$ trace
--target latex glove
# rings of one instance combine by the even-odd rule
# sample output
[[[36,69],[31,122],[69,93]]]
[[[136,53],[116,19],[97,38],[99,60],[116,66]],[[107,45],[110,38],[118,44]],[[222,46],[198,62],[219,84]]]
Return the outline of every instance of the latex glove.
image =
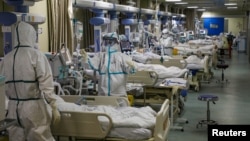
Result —
[[[80,53],[82,56],[86,56],[87,54],[85,50],[83,48],[82,50],[81,48]]]
[[[53,103],[52,101],[50,105],[52,109],[52,122],[53,124],[57,124],[60,120],[61,117],[60,112],[59,112],[55,103],[55,101],[53,101]]]
[[[135,65],[133,61],[128,61],[126,62],[131,68],[135,68]]]
[[[81,54],[83,58],[83,62],[86,63],[88,58],[87,52],[83,49],[81,49],[80,51],[80,55]]]

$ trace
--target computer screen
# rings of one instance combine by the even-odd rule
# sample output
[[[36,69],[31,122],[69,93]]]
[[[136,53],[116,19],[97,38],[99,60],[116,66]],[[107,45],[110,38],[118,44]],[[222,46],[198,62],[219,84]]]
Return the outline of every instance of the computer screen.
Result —
[[[185,34],[186,33],[182,32],[181,31],[180,36],[185,36]]]
[[[205,34],[206,33],[205,30],[200,30],[200,34]]]
[[[193,35],[194,34],[193,31],[189,31],[189,35]]]

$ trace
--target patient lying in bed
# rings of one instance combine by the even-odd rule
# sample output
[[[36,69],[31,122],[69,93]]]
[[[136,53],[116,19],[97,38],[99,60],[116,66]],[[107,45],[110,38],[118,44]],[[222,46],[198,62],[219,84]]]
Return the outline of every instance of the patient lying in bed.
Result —
[[[142,53],[135,51],[131,54],[133,60],[140,63],[145,63],[143,64],[147,63],[148,60],[153,59],[159,59],[162,57],[159,55],[149,51],[147,52]],[[164,54],[163,59],[171,59],[172,57],[165,55]]]
[[[111,117],[113,123],[113,127],[110,133],[109,132],[109,137],[117,137],[127,139],[139,140],[146,139],[152,137],[152,132],[154,128],[156,121],[156,114],[157,114],[150,106],[138,108],[132,107],[121,107],[105,106],[101,105],[97,106],[89,105],[78,105],[74,103],[65,102],[61,97],[57,96],[57,103],[56,103],[59,111],[75,111],[86,112],[105,113]],[[101,123],[103,128],[107,127],[108,123],[108,122],[107,118],[103,117],[98,117],[98,119]]]
[[[189,72],[188,71],[188,69],[181,69],[178,67],[173,66],[171,67],[166,67],[162,65],[154,64],[148,64],[136,63],[137,69],[139,71],[155,71],[160,79],[171,78],[176,78],[183,77],[185,73]]]
[[[186,44],[179,44],[174,47],[177,51],[178,49],[178,54],[184,54],[182,55],[193,54],[193,53],[196,54],[197,52],[201,52],[203,54],[212,54],[212,51],[215,46],[215,45],[212,44],[208,45],[202,45]]]
[[[208,68],[210,64],[209,63],[209,59],[208,61],[209,57],[207,56],[205,56],[205,57],[201,59],[202,58],[197,57],[197,55],[193,55],[189,56],[189,57],[185,59],[187,63],[187,67],[185,68],[190,69],[198,69],[196,70],[204,69],[204,72],[208,72]]]

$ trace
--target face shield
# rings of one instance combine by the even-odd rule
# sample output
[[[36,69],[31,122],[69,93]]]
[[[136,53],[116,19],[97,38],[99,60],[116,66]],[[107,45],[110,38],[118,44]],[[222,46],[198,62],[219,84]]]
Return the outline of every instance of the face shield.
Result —
[[[104,48],[109,48],[108,50],[106,49],[104,50],[109,51],[118,51],[119,49],[119,45],[118,36],[116,32],[111,32],[113,33],[108,33],[103,36],[103,39],[102,46],[106,47]]]
[[[106,47],[111,47],[115,45],[115,44],[119,44],[118,43],[117,39],[113,38],[103,38],[103,45]]]
[[[162,34],[162,38],[166,39],[167,38],[169,37],[169,33],[168,29],[163,29]]]
[[[169,37],[169,35],[165,33],[163,34],[162,35],[162,36],[164,39]]]

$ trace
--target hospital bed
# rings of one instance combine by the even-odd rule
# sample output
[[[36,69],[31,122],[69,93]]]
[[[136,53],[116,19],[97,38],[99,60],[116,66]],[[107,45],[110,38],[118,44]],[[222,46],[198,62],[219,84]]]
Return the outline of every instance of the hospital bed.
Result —
[[[207,82],[209,83],[211,78],[212,78],[213,73],[211,72],[211,68],[212,66],[210,62],[212,57],[209,55],[205,55],[204,60],[204,66],[203,64],[199,65],[195,65],[189,64],[189,62],[187,60],[180,57],[179,56],[174,58],[165,60],[163,61],[159,59],[152,59],[148,62],[151,64],[160,64],[166,67],[170,67],[173,66],[178,67],[182,69],[186,69],[185,68],[189,69],[190,74],[188,75],[192,77],[188,77],[187,73],[184,77],[186,79],[188,79],[189,83],[190,86],[194,86],[194,90],[197,91],[199,91],[201,83],[202,82]],[[192,76],[191,74],[192,72]]]
[[[174,125],[174,122],[189,122],[185,119],[179,118],[178,116],[180,113],[179,103],[180,97],[180,91],[188,88],[187,84],[184,85],[187,86],[187,87],[179,86],[165,86],[161,81],[159,84],[157,77],[156,73],[152,71],[138,71],[134,74],[131,74],[128,76],[127,83],[140,83],[143,88],[143,94],[139,96],[132,95],[134,96],[134,104],[141,105],[148,105],[161,104],[163,103],[165,99],[169,99],[171,104],[170,113],[171,129],[177,129],[183,131],[184,131],[184,127]]]
[[[186,58],[186,59],[188,63],[187,67],[190,71],[190,73],[191,77],[188,77],[189,82],[191,86],[195,86],[194,89],[195,91],[199,91],[200,87],[201,87],[201,83],[210,83],[211,78],[213,77],[213,73],[211,69],[212,69],[212,56],[210,55],[204,55],[202,58],[202,59],[196,56],[197,55],[193,55]]]
[[[209,66],[208,65],[204,66],[203,66],[197,70],[192,70],[189,68],[187,69],[190,69],[190,73],[189,75],[190,77],[189,78],[187,73],[184,77],[186,79],[188,79],[189,83],[190,86],[194,86],[194,90],[197,91],[199,91],[200,87],[200,80],[203,80],[205,78],[211,78],[208,76],[210,76],[206,71],[204,74],[204,70],[203,67],[204,67],[208,68]],[[187,68],[188,64],[188,63],[185,59],[178,57],[179,58],[175,58],[161,61],[160,59],[150,59],[149,63],[152,64],[160,64],[166,67],[170,67],[173,66],[178,67],[182,69]],[[192,75],[191,74],[192,72]]]
[[[126,139],[109,137],[109,134],[115,129],[112,118],[108,114],[104,113],[96,112],[97,113],[87,112],[61,111],[61,112],[61,119],[59,123],[55,125],[52,125],[51,129],[53,135],[57,137],[57,140],[60,140],[61,137],[68,137],[77,139],[94,140],[122,140]],[[170,127],[169,112],[169,100],[166,99],[162,105],[160,111],[156,115],[156,120],[155,125],[153,129],[151,137],[144,140],[151,141],[166,141]],[[127,101],[127,98],[110,96],[111,97],[105,96],[85,96],[85,98],[87,105],[110,105],[118,107],[121,105],[119,101],[123,100]],[[67,95],[61,97],[67,102],[73,102],[83,99],[79,96],[71,96]],[[109,123],[104,127],[102,122],[100,122],[99,117],[106,117]],[[127,131],[131,130],[128,127]]]

